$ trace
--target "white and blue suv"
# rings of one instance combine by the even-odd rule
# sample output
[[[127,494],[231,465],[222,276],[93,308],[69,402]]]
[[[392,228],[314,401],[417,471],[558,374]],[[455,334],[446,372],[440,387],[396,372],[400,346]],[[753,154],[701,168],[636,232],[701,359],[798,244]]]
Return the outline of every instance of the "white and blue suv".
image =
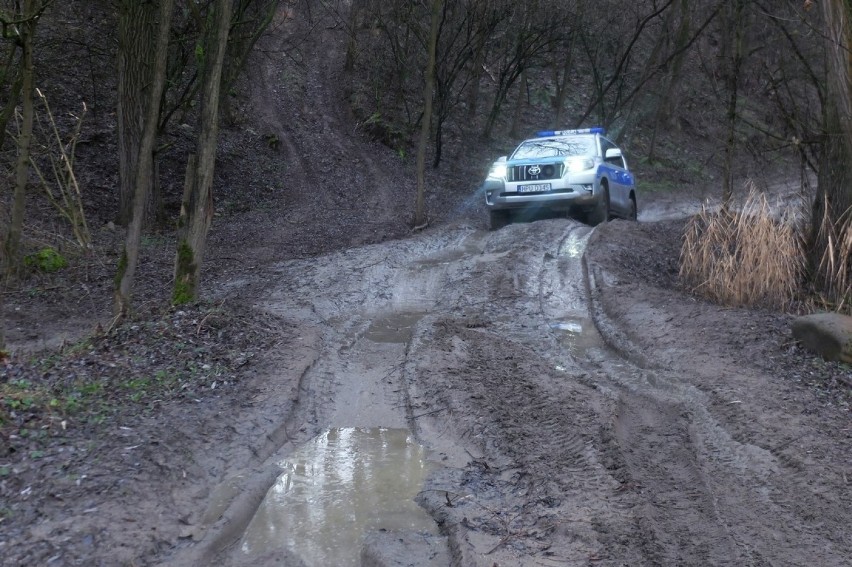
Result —
[[[538,132],[537,137],[523,141],[510,156],[501,157],[493,164],[481,189],[490,213],[491,230],[496,230],[511,222],[512,211],[540,209],[579,215],[588,224],[594,226],[615,216],[635,220],[637,216],[637,200],[635,182],[620,148],[606,138],[604,129],[595,127],[585,129]]]

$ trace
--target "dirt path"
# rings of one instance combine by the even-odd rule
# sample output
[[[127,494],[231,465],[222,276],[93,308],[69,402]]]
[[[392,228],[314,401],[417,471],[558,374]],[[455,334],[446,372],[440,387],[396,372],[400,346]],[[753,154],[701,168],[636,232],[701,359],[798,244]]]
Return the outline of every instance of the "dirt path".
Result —
[[[848,488],[849,407],[822,407],[817,414],[789,414],[808,394],[770,385],[770,377],[750,366],[716,357],[715,346],[700,347],[702,330],[685,324],[672,333],[671,321],[691,315],[675,302],[661,298],[655,307],[652,291],[622,293],[616,276],[586,248],[590,229],[572,221],[551,220],[514,225],[493,234],[462,226],[446,226],[408,239],[353,249],[308,261],[291,261],[277,265],[270,275],[276,282],[261,307],[291,320],[303,337],[295,352],[315,353],[296,375],[279,374],[273,381],[299,384],[291,413],[284,412],[287,435],[258,468],[232,471],[230,478],[251,479],[239,490],[257,496],[273,481],[277,463],[320,432],[333,427],[408,427],[441,465],[431,476],[418,499],[441,526],[452,561],[467,565],[605,564],[805,564],[842,565],[852,549],[846,523],[852,509]],[[190,552],[221,565],[272,559],[245,556],[237,545],[242,531],[232,520]],[[614,321],[621,330],[648,329],[636,340],[644,355],[636,362],[605,345],[614,335],[599,335],[590,317],[607,318],[615,303],[632,311]],[[631,224],[613,223],[608,246],[629,237]],[[380,552],[392,557],[394,546],[411,544],[423,534],[404,534]],[[235,500],[244,524],[259,501],[255,496],[249,506],[243,497]],[[591,296],[584,275],[583,254],[589,255]],[[413,555],[413,564],[430,565],[429,557]],[[669,341],[669,350],[659,350],[658,334]]]

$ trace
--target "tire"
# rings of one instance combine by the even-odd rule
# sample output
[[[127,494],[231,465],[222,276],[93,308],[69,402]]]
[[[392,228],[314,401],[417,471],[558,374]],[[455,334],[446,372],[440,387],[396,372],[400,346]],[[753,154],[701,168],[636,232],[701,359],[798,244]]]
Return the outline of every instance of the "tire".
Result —
[[[638,210],[636,201],[635,197],[631,195],[629,200],[630,202],[630,209],[627,218],[627,220],[633,221],[637,221],[638,217]]]
[[[596,226],[609,220],[610,200],[607,182],[602,182],[601,185],[602,197],[599,202],[587,215],[587,224],[591,226]]]
[[[506,210],[490,210],[490,230],[494,231],[502,228],[510,224],[510,211]]]

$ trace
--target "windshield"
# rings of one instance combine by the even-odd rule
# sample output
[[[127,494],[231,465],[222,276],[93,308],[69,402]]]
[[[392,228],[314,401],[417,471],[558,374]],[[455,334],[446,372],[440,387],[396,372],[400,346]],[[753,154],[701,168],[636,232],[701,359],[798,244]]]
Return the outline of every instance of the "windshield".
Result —
[[[586,156],[595,154],[594,147],[594,137],[588,136],[581,137],[561,138],[555,139],[551,138],[527,140],[520,145],[515,151],[510,159],[523,159],[557,157]]]

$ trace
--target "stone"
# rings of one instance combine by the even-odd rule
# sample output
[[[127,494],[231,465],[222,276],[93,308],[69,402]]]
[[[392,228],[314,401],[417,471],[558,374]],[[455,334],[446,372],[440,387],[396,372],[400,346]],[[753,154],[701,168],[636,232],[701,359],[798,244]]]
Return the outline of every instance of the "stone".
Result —
[[[799,317],[792,322],[792,330],[794,338],[800,342],[803,347],[822,356],[825,360],[852,363],[852,317],[836,313],[818,313]]]

